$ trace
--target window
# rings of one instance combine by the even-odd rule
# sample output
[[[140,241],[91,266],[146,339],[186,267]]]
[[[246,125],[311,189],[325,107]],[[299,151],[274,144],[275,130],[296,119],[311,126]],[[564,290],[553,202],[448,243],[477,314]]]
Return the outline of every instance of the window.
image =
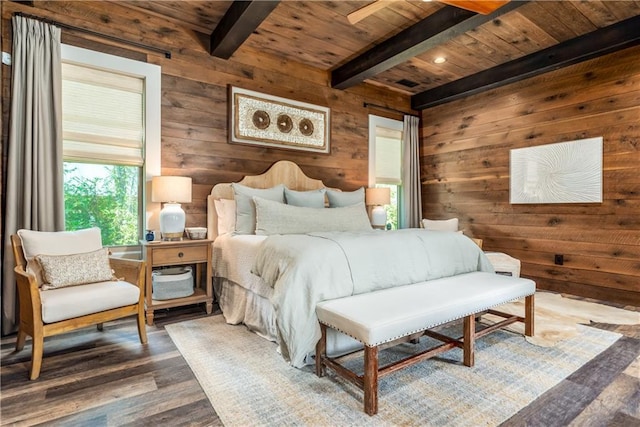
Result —
[[[391,203],[385,207],[387,214],[387,227],[394,229],[400,228],[398,221],[402,207],[402,184],[403,170],[402,166],[403,152],[403,122],[376,116],[370,114],[369,119],[369,187],[390,187]]]
[[[143,231],[145,218],[145,182],[151,175],[159,175],[160,157],[160,67],[70,46],[63,45],[62,83],[65,226],[66,230],[75,230],[94,226],[101,227],[104,246],[118,246],[137,245]]]

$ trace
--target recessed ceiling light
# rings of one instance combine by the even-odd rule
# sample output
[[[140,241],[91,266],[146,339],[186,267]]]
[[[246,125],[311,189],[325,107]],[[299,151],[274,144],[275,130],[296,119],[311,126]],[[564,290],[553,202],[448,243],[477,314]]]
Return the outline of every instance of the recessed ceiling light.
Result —
[[[442,57],[437,57],[432,61],[437,64],[441,64],[445,62],[446,62],[446,58]]]

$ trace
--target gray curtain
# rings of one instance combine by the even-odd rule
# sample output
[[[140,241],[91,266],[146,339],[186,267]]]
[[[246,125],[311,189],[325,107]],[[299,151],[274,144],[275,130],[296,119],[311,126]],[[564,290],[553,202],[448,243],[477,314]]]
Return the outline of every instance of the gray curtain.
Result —
[[[400,228],[415,228],[419,227],[422,214],[421,191],[419,154],[419,117],[406,115],[404,117],[403,135],[404,155],[403,163],[404,167],[403,178],[403,207],[400,219]]]
[[[63,168],[62,151],[61,58],[60,28],[36,20],[15,16],[12,18],[13,34],[11,106],[9,128],[6,197],[3,240],[2,307],[2,335],[15,331],[17,326],[17,291],[13,272],[14,260],[9,236],[21,228],[44,231],[58,231],[64,229]]]

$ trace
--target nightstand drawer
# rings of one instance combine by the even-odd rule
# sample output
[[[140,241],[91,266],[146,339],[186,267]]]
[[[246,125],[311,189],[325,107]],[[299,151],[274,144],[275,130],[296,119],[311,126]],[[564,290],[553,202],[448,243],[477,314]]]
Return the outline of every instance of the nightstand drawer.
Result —
[[[203,244],[202,246],[190,247],[160,248],[155,248],[153,251],[153,265],[172,264],[184,264],[194,262],[207,262],[207,247]]]

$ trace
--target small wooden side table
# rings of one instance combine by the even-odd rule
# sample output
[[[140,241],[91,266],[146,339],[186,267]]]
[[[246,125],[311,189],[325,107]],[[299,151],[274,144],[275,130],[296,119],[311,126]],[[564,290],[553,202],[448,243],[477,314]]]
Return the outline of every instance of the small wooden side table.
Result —
[[[143,255],[146,262],[145,293],[146,320],[148,325],[152,325],[155,310],[205,302],[206,306],[206,313],[211,315],[213,303],[212,276],[212,240],[190,240],[186,239],[179,241],[156,241],[152,242],[142,241]],[[195,286],[193,295],[165,300],[152,300],[152,273],[154,268],[169,266],[184,266],[196,264]]]

